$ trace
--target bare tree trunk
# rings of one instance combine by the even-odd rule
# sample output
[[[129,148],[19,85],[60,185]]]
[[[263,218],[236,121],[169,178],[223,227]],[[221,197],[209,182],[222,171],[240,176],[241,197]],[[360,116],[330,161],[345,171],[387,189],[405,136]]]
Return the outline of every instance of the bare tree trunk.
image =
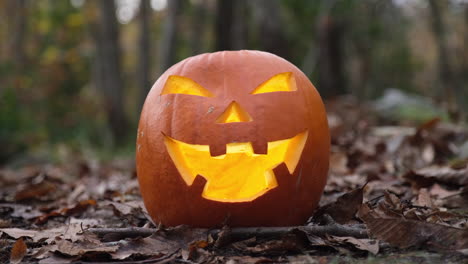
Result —
[[[309,48],[305,54],[303,62],[301,68],[306,75],[309,76],[314,72],[317,66],[318,62],[319,46],[317,42],[313,41],[310,44]],[[321,1],[319,12],[315,21],[315,26],[318,33],[319,30],[319,26],[322,20],[326,17],[328,17],[332,9],[336,5],[337,0],[331,0],[327,1]]]
[[[236,50],[245,49],[247,46],[248,23],[247,16],[247,4],[246,0],[236,0],[233,9],[233,18],[232,33],[231,31],[232,37],[232,49]]]
[[[345,81],[344,80],[343,57],[342,51],[343,31],[342,26],[331,16],[323,18],[319,25],[318,35],[319,41],[319,53],[318,57],[319,73],[319,86],[322,92],[325,97],[332,97],[346,93]]]
[[[89,5],[93,5],[97,4],[97,6],[90,6],[88,16],[90,20],[90,30],[94,39],[96,47],[95,76],[96,85],[102,92],[105,104],[107,115],[109,125],[113,134],[114,139],[117,143],[121,143],[127,135],[127,119],[125,118],[123,100],[123,83],[121,73],[121,62],[120,53],[118,24],[116,16],[116,9],[114,1],[102,0],[94,2],[90,2]],[[98,14],[93,14],[96,7]]]
[[[235,4],[233,0],[217,0],[216,23],[216,45],[215,49],[219,51],[226,50],[231,50],[233,41],[232,40],[233,16],[233,8]]]
[[[196,55],[205,52],[206,50],[203,45],[203,40],[205,35],[206,19],[206,9],[204,1],[194,1],[193,5],[194,11],[193,15],[191,16],[191,20],[192,25],[190,39],[191,54]]]
[[[259,26],[259,41],[263,50],[267,51],[288,59],[290,58],[289,44],[284,31],[285,27],[280,11],[280,2],[276,0],[258,0],[249,2],[252,6],[254,23]]]
[[[220,0],[217,2],[216,25],[216,50],[236,50],[245,48],[247,40],[247,9],[246,0]]]
[[[7,38],[7,46],[5,50],[5,58],[8,58],[12,63],[16,70],[21,69],[24,64],[25,58],[25,38],[24,40],[25,35],[27,19],[27,0],[8,0],[5,2],[4,17],[6,18],[7,30],[6,34]]]
[[[171,66],[175,63],[176,48],[176,44],[177,40],[176,36],[178,29],[178,17],[182,4],[182,0],[168,0],[167,15],[166,20],[164,24],[163,33],[160,50],[160,75]]]
[[[369,77],[371,73],[372,56],[370,51],[372,43],[367,39],[365,40],[356,40],[355,43],[356,52],[358,56],[359,61],[357,67],[357,71],[358,73],[356,77],[356,81],[355,86],[351,93],[355,94],[358,100],[362,100],[363,101],[368,100],[372,90],[369,83]],[[380,88],[385,88],[384,86]]]
[[[372,58],[374,40],[370,34],[361,34],[356,37],[347,38],[347,41],[351,42],[349,46],[353,47],[353,52],[355,64],[349,73],[349,77],[346,88],[348,92],[356,96],[356,99],[360,101],[367,101],[373,96],[371,95],[387,87],[373,87],[371,82]],[[373,23],[379,23],[380,19],[374,11],[375,6],[365,4],[361,5],[357,4],[352,15],[362,17],[359,19],[354,18],[351,16],[344,16],[344,23],[348,28],[352,28],[359,23],[366,25]],[[390,29],[393,25],[386,25]]]
[[[466,4],[464,8],[465,31],[464,34],[463,58],[464,58],[461,68],[459,72],[459,80],[465,85],[460,87],[462,90],[460,96],[456,96],[459,98],[459,105],[461,109],[462,107],[464,111],[460,111],[465,115],[461,118],[466,117],[468,117],[468,61],[468,4]]]
[[[150,73],[149,73],[151,65],[150,64],[151,60],[150,39],[150,27],[151,11],[150,0],[141,0],[140,7],[139,21],[140,23],[139,52],[139,59],[137,77],[138,81],[139,91],[141,91],[140,98],[140,108],[142,107],[147,94],[151,87],[150,77]]]
[[[464,60],[466,72],[468,72],[468,4],[465,5],[464,13],[465,27],[464,42],[465,60]]]
[[[450,62],[449,53],[446,40],[446,30],[443,19],[444,5],[448,4],[444,1],[436,0],[429,0],[432,22],[432,29],[434,33],[438,49],[438,66],[440,79],[439,86],[440,86],[437,90],[438,97],[441,99],[443,98],[447,105],[448,110],[450,114],[454,114],[457,110],[455,95],[455,88],[456,84],[453,78],[453,72],[452,65]]]

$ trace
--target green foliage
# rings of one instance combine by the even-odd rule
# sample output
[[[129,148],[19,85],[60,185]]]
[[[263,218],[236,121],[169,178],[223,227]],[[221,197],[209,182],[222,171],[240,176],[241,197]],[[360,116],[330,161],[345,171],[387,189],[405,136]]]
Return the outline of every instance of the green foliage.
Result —
[[[79,145],[90,144],[97,146],[104,146],[110,144],[105,140],[107,128],[104,124],[105,120],[102,109],[102,105],[98,94],[87,87],[91,75],[90,50],[90,44],[87,36],[84,11],[71,7],[69,1],[37,1],[31,2],[27,23],[27,29],[25,49],[27,62],[17,66],[9,59],[0,62],[0,79],[5,81],[1,96],[0,113],[0,144],[7,146],[0,157],[0,163],[12,155],[24,150],[26,146],[33,148],[63,142],[68,142]]]
[[[394,116],[395,120],[404,120],[413,121],[417,123],[422,123],[437,117],[445,121],[449,121],[448,115],[445,112],[427,105],[426,106],[422,105],[402,105],[395,111]]]
[[[108,126],[105,103],[94,79],[97,74],[93,63],[98,55],[92,35],[99,5],[90,0],[81,8],[72,7],[69,0],[58,1],[45,0],[41,1],[26,1],[24,45],[24,61],[18,64],[13,57],[0,56],[0,144],[4,146],[0,156],[0,162],[25,149],[32,149],[42,146],[59,145],[65,142],[74,148],[86,146],[107,150],[112,148],[112,134]],[[308,74],[311,80],[319,86],[321,67],[317,59],[320,54],[320,24],[328,19],[339,25],[341,32],[339,47],[342,54],[341,62],[344,70],[339,76],[343,76],[344,90],[364,100],[379,97],[387,87],[411,91],[433,91],[429,85],[438,78],[435,44],[426,57],[422,59],[413,54],[415,49],[412,42],[417,36],[408,36],[413,28],[425,28],[424,36],[432,34],[428,7],[423,5],[412,11],[417,18],[409,18],[394,1],[360,0],[279,0],[280,22],[278,35],[287,39],[286,52],[289,60],[299,67],[309,64]],[[177,62],[198,52],[212,52],[217,38],[216,24],[216,1],[183,1],[183,7],[178,14],[179,25],[174,49]],[[131,125],[122,129],[135,130],[138,119],[140,88],[137,84],[138,43],[139,33],[138,23],[135,19],[127,25],[119,25],[121,40],[125,106]],[[150,37],[153,69],[149,72],[153,82],[157,77],[161,55],[159,49],[164,32],[164,21],[168,16],[166,11],[152,12]],[[262,27],[255,24],[253,4],[246,0],[242,17],[246,26],[246,49],[262,49]],[[0,51],[2,56],[14,33],[12,27],[0,17]],[[423,119],[432,114],[428,109],[413,109],[409,107],[398,114],[403,118]],[[460,63],[459,70],[460,95],[467,94],[466,64]],[[463,28],[466,32],[466,23],[448,15],[461,16],[461,12],[456,13],[448,9],[446,16],[454,26],[453,31]],[[448,36],[451,41],[450,48],[460,46],[461,37]],[[463,106],[463,96],[459,96],[459,104]],[[7,6],[0,0],[0,10]],[[133,145],[134,140],[130,137],[128,147]],[[193,31],[200,32],[198,37]]]
[[[7,88],[0,95],[0,102],[2,102],[0,105],[0,146],[2,146],[2,151],[0,151],[0,164],[4,162],[14,155],[24,150],[26,146],[26,142],[22,140],[24,135],[19,131],[24,131],[25,125],[25,119],[23,115],[24,113],[18,110],[19,104],[15,94],[12,90]]]

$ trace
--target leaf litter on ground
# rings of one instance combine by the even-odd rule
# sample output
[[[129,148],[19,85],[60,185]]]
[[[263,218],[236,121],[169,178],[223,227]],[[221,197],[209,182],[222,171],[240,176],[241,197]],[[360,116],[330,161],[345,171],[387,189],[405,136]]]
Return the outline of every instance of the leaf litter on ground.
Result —
[[[459,147],[468,141],[468,129],[462,126],[443,122],[436,118],[417,126],[399,125],[394,122],[389,126],[367,106],[362,106],[354,99],[347,97],[328,103],[328,113],[332,142],[329,179],[320,204],[310,221],[301,227],[280,229],[255,228],[239,235],[239,229],[219,226],[212,230],[195,229],[183,226],[174,228],[156,227],[148,217],[138,190],[134,161],[118,159],[104,162],[80,156],[62,164],[33,164],[18,168],[0,168],[0,262],[16,262],[27,261],[39,263],[89,261],[132,261],[169,262],[178,260],[182,262],[235,263],[285,262],[292,261],[309,263],[313,262],[328,263],[340,258],[352,257],[360,259],[401,253],[407,254],[409,249],[440,253],[462,263],[468,253],[468,186],[468,159],[458,159]],[[96,233],[91,230],[108,228],[127,232]]]

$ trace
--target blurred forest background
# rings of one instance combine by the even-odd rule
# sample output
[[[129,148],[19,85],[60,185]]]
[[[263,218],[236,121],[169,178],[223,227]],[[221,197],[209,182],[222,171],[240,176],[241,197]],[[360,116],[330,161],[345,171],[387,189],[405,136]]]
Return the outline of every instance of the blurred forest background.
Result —
[[[257,49],[272,52],[294,63],[308,75],[326,101],[331,101],[344,95],[352,95],[361,103],[373,102],[385,112],[391,111],[384,106],[410,103],[421,106],[400,111],[420,121],[435,114],[453,122],[467,122],[465,113],[468,108],[468,1],[460,0],[228,0],[22,0],[0,0],[0,165],[26,153],[32,156],[50,155],[65,156],[84,151],[100,154],[117,150],[130,154],[134,151],[134,140],[141,106],[148,91],[160,74],[173,64],[189,56],[220,50]]]

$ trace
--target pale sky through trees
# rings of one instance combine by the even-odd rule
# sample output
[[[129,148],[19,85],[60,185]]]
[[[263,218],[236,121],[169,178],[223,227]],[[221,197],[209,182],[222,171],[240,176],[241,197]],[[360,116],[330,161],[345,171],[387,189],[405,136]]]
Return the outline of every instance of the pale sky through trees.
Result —
[[[117,17],[120,23],[125,24],[129,23],[137,14],[140,3],[141,0],[115,0],[117,8]],[[167,0],[150,0],[151,8],[155,11],[161,11],[165,9],[167,5]],[[72,5],[77,8],[82,7],[86,0],[70,0]]]
[[[125,24],[129,23],[137,14],[140,3],[141,0],[115,0],[117,8],[117,17],[120,23]],[[428,4],[426,0],[392,0],[396,5],[401,6],[405,6],[409,8],[413,7],[424,6]],[[155,11],[161,11],[165,9],[167,5],[167,0],[150,0],[151,8]],[[81,7],[86,0],[70,0],[71,4],[75,7]],[[468,3],[468,0],[449,0],[455,4],[461,4]]]

